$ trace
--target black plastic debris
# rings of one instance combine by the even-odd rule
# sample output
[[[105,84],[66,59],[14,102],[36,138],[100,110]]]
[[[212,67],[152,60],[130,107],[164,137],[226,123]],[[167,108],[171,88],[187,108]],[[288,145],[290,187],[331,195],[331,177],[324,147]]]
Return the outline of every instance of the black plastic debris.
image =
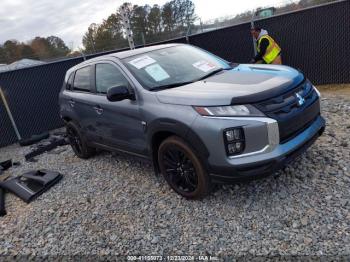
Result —
[[[0,183],[0,188],[1,188],[14,194],[20,198],[24,201],[28,203],[46,191],[51,187],[60,181],[63,176],[58,172],[46,170],[36,170],[24,173],[25,174],[12,178],[10,178]]]
[[[15,162],[14,163],[13,161],[12,166],[16,166],[15,167],[20,165],[22,164],[18,161]]]
[[[33,161],[33,159],[34,157],[44,153],[50,151],[59,146],[67,145],[69,143],[67,138],[64,136],[52,136],[48,141],[44,141],[35,145],[31,152],[30,152],[27,154],[25,156],[26,161]]]
[[[19,141],[19,144],[22,146],[26,146],[34,144],[44,139],[50,138],[48,137],[50,136],[48,132],[46,132],[41,134],[31,136],[31,137],[27,139],[23,139]]]
[[[12,159],[10,159],[2,162],[0,162],[0,182],[5,180],[10,176],[8,175],[4,175],[3,172],[11,167],[15,164],[19,164],[19,162],[12,163]],[[0,217],[5,216],[7,213],[5,207],[5,190],[0,187]]]
[[[0,189],[0,217],[5,216],[7,213],[5,207],[5,193],[3,189],[1,187]]]
[[[12,159],[7,160],[2,162],[0,162],[0,171],[4,171],[10,168],[11,166],[12,168],[13,162],[12,164]]]
[[[0,162],[0,217],[4,216],[7,214],[5,206],[5,192],[8,191],[13,193],[23,200],[28,203],[41,194],[47,190],[59,181],[63,177],[60,173],[52,171],[44,170],[37,170],[28,172],[23,174],[23,175],[12,178],[10,178],[10,174],[3,174],[3,172],[11,167],[20,165],[20,162],[12,162],[12,159]]]
[[[0,217],[3,216],[5,216],[7,213],[5,207],[5,190],[1,188],[1,185],[0,188]],[[3,181],[4,181],[10,176],[8,175],[4,175],[0,173],[0,182]]]

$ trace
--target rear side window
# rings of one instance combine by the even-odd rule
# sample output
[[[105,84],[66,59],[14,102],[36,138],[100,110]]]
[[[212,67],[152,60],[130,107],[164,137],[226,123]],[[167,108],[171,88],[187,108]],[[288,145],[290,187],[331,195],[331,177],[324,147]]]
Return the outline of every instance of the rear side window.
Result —
[[[90,92],[90,66],[88,66],[77,70],[75,75],[74,82],[74,88],[72,88],[76,91],[81,91]]]
[[[124,86],[128,87],[128,81],[123,75],[118,68],[110,64],[104,63],[100,63],[102,64],[96,64],[96,89],[97,93],[99,93],[106,94],[109,88],[116,86],[120,86],[124,85]]]

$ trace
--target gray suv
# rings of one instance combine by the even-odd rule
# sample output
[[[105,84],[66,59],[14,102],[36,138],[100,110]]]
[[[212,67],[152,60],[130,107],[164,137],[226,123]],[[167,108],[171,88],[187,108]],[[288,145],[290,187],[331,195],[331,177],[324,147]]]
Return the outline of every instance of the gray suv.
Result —
[[[189,45],[177,44],[170,44],[143,48],[101,56],[84,62],[68,70],[64,82],[59,98],[61,116],[65,123],[72,148],[78,157],[87,158],[94,154],[96,148],[128,153],[151,160],[156,173],[161,173],[172,189],[186,198],[197,199],[206,196],[212,183],[227,183],[248,178],[255,178],[270,174],[281,168],[309,147],[324,131],[325,121],[320,114],[320,94],[301,72],[286,66],[247,64],[232,64],[206,51]]]

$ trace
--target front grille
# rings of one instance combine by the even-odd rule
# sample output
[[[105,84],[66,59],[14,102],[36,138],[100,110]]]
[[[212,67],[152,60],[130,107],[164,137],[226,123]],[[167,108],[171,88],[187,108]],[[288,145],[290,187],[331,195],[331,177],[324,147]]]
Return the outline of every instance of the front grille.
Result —
[[[296,88],[286,93],[276,97],[254,104],[257,108],[268,116],[278,121],[280,137],[280,143],[285,143],[302,132],[311,125],[314,120],[320,115],[320,106],[318,96],[311,84],[306,81]]]

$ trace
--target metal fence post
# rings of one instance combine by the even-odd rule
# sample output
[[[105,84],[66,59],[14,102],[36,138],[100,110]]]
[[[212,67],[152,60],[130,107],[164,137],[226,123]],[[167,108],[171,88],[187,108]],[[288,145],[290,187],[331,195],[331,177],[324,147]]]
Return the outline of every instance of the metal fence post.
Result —
[[[126,10],[126,6],[124,5],[122,5],[120,9],[121,14],[123,19],[123,26],[128,40],[130,49],[135,49],[135,46],[133,38],[133,34],[131,28],[129,16],[130,15],[128,10]]]
[[[141,32],[142,41],[144,48],[146,45],[145,36],[143,32]]]
[[[252,36],[253,43],[254,55],[255,57],[257,54],[257,50],[256,41],[254,37]],[[253,12],[251,20],[251,28],[254,28],[255,10],[253,10]]]
[[[6,110],[9,118],[10,118],[10,120],[15,132],[18,139],[19,140],[21,140],[22,139],[19,132],[16,124],[13,117],[10,109],[6,100],[6,98],[2,89],[0,85],[0,95]]]

